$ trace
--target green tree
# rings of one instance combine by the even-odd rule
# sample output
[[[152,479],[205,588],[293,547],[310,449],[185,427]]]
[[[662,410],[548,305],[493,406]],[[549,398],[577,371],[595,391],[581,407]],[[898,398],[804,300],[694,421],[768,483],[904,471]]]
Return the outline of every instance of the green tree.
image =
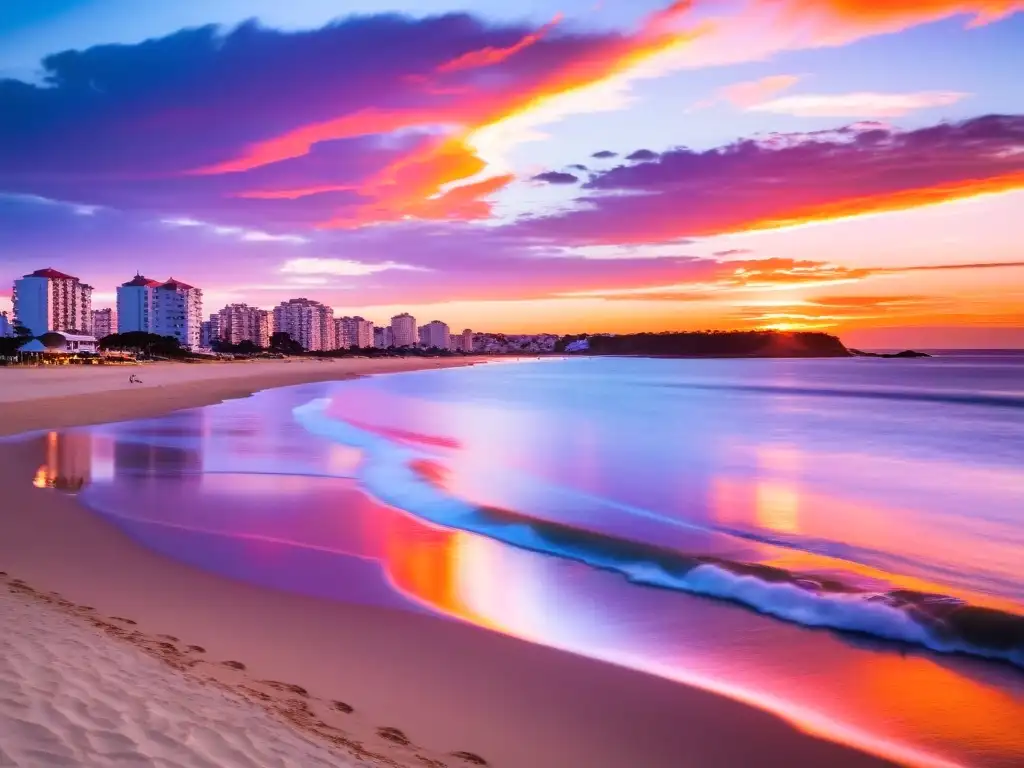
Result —
[[[132,331],[119,334],[112,334],[100,340],[100,347],[105,350],[114,349],[129,350],[144,354],[165,357],[177,357],[186,354],[178,339],[172,336],[162,336],[141,331]]]
[[[286,332],[276,332],[271,336],[270,343],[271,349],[277,352],[290,355],[295,355],[304,354],[304,350],[301,344],[292,339],[290,335]]]

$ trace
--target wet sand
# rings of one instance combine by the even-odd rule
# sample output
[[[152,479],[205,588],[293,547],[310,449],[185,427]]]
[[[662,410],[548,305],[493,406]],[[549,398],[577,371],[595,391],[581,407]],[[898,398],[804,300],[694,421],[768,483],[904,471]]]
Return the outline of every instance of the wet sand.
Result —
[[[308,358],[198,363],[150,363],[141,365],[0,367],[0,436],[35,430],[126,420],[153,416],[184,408],[200,406],[249,395],[259,390],[311,382],[341,380],[363,375],[466,366],[489,361],[483,357],[455,357],[451,358],[344,358],[326,359]],[[132,373],[141,379],[141,384],[128,383]]]
[[[72,494],[32,487],[44,437],[0,444],[0,482],[5,490],[0,513],[0,577],[19,598],[92,632],[99,643],[116,643],[126,653],[156,656],[174,672],[224,693],[224,708],[238,707],[239,696],[320,743],[373,765],[492,765],[507,768],[739,766],[871,766],[885,763],[848,748],[804,734],[775,716],[704,691],[442,619],[368,606],[344,604],[255,587],[191,568],[139,546],[111,524],[81,507]],[[215,366],[228,373],[192,372],[200,366],[155,366],[139,371],[146,384],[128,390],[126,369],[114,369],[122,386],[105,369],[0,372],[0,433],[147,416],[242,395],[261,388],[389,370],[408,370],[440,361],[348,361],[327,363],[264,363]],[[21,401],[10,397],[8,372],[21,376]],[[125,728],[137,728],[131,708],[121,714]],[[70,683],[54,678],[49,685],[59,691]],[[76,380],[88,393],[75,395]],[[42,633],[37,641],[45,645],[52,640]]]

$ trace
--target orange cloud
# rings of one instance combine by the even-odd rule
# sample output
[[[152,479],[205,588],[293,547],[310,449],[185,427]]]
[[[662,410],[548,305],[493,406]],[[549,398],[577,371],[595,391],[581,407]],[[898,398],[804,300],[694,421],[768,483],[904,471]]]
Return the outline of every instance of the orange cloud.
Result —
[[[296,188],[275,190],[254,190],[244,191],[235,195],[240,198],[273,200],[278,199],[297,199],[318,194],[340,191],[349,191],[357,188],[352,185],[332,185],[331,184]]]
[[[250,146],[236,158],[192,171],[199,175],[242,172],[308,154],[316,143],[439,125],[456,126],[445,140],[420,148],[356,186],[322,184],[291,189],[256,190],[240,193],[244,198],[289,199],[335,191],[356,191],[370,201],[354,212],[345,210],[320,225],[331,229],[429,214],[443,219],[491,210],[487,204],[466,205],[465,194],[489,195],[509,182],[478,184],[489,176],[503,179],[509,174],[501,157],[508,145],[529,136],[533,124],[554,121],[560,113],[607,108],[628,75],[662,54],[676,55],[687,43],[717,29],[713,26],[687,31],[678,28],[694,3],[682,0],[648,16],[638,31],[630,35],[611,35],[561,63],[526,86],[515,83],[467,91],[462,83],[434,83],[434,75],[456,75],[466,70],[500,64],[529,47],[538,45],[558,22],[558,18],[507,47],[489,47],[463,54],[438,66],[431,75],[416,75],[419,106],[388,109],[372,108],[301,127]],[[823,32],[856,28],[855,37],[961,13],[972,14],[976,21],[991,20],[1022,7],[1021,0],[980,0],[877,3],[866,0],[758,0],[789,13],[808,15]],[[856,199],[828,204],[837,216],[904,208],[984,192],[997,182],[981,182],[979,191],[935,189],[915,196],[907,193],[892,196],[888,203]],[[728,88],[722,96],[742,106],[756,104],[793,85],[797,77],[780,75]],[[755,222],[755,228],[786,227],[817,215],[812,211],[783,221]],[[470,192],[449,197],[450,186],[469,183]],[[1019,184],[1005,180],[1007,190]],[[449,201],[454,209],[443,210]]]
[[[388,133],[407,127],[435,122],[444,115],[437,110],[392,110],[372,108],[349,114],[332,120],[305,125],[274,138],[251,145],[244,153],[235,159],[193,170],[190,175],[212,175],[243,172],[284,160],[306,156],[315,144],[325,141]]]
[[[437,72],[444,73],[490,66],[501,62],[539,41],[546,33],[562,20],[562,14],[557,14],[553,20],[536,31],[525,36],[513,45],[504,48],[494,47],[488,47],[464,54],[441,65],[437,68]]]
[[[784,291],[794,289],[843,284],[861,281],[873,275],[872,270],[848,268],[825,262],[774,258],[761,260],[708,262],[702,273],[685,281],[650,286],[601,288],[580,291],[562,292],[556,295],[565,298],[598,298],[610,300],[675,301],[707,301],[720,299],[723,294],[745,293],[753,291]]]
[[[866,197],[855,197],[804,206],[787,213],[785,217],[757,220],[731,230],[733,232],[749,232],[787,228],[872,214],[897,212],[915,208],[1011,191],[1024,188],[1024,172],[1015,172],[984,179],[971,179]],[[711,235],[723,232],[708,231],[694,234]]]
[[[491,204],[484,199],[499,191],[513,181],[514,176],[510,174],[488,178],[474,183],[453,188],[439,197],[413,202],[409,206],[407,215],[421,219],[441,220],[445,219],[470,220],[486,218],[491,215]]]
[[[427,125],[449,124],[461,126],[457,132],[392,164],[354,189],[373,200],[354,214],[345,213],[321,224],[327,228],[347,227],[408,217],[463,218],[474,212],[485,215],[491,209],[479,199],[510,183],[507,172],[494,171],[495,182],[475,179],[487,170],[487,163],[472,143],[481,130],[549,105],[552,100],[612,78],[693,37],[674,28],[692,4],[684,0],[651,15],[636,33],[630,36],[611,36],[587,55],[569,59],[527,89],[511,87],[501,91],[472,93],[468,99],[440,101],[433,106],[401,110],[369,109],[327,121],[303,126],[249,147],[237,158],[192,171],[197,175],[237,173],[305,155],[319,142],[392,132]],[[438,70],[446,73],[498,63],[536,42],[556,23],[557,19],[509,48],[476,51],[443,64]],[[318,185],[304,188],[242,192],[243,198],[288,199],[351,188],[347,186]],[[445,186],[472,180],[468,191],[455,195],[445,191]],[[434,87],[428,82],[423,82],[425,96]],[[476,195],[475,204],[470,205],[466,197]]]
[[[829,28],[829,36],[844,39],[849,32],[858,38],[866,31],[873,33],[893,32],[915,25],[957,16],[971,16],[971,26],[989,23],[1024,10],[1023,0],[762,0],[767,5],[783,5],[791,18],[826,17],[835,23]]]

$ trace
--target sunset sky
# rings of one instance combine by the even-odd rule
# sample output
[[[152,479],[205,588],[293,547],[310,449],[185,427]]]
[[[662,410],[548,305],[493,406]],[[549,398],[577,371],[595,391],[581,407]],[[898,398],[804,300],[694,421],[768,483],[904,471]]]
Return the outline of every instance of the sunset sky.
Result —
[[[239,300],[268,308],[283,300],[303,295],[382,323],[398,311],[485,331],[562,333],[717,328],[824,329],[866,347],[1024,347],[1024,0],[523,0],[215,0],[145,3],[134,0],[10,0],[0,4],[0,309],[7,309],[14,278],[49,265],[95,285],[94,307],[112,306],[115,286],[139,272],[158,280],[172,276],[203,288],[205,313]]]

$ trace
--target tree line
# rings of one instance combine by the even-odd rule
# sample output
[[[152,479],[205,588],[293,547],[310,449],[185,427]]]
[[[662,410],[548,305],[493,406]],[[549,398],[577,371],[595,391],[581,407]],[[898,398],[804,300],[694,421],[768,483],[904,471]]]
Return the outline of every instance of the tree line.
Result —
[[[601,355],[675,356],[698,357],[848,357],[851,353],[836,336],[821,332],[743,331],[694,331],[608,335],[580,335],[563,337],[556,344],[556,351],[564,352],[567,346],[576,340],[587,339],[589,348],[585,354]]]

